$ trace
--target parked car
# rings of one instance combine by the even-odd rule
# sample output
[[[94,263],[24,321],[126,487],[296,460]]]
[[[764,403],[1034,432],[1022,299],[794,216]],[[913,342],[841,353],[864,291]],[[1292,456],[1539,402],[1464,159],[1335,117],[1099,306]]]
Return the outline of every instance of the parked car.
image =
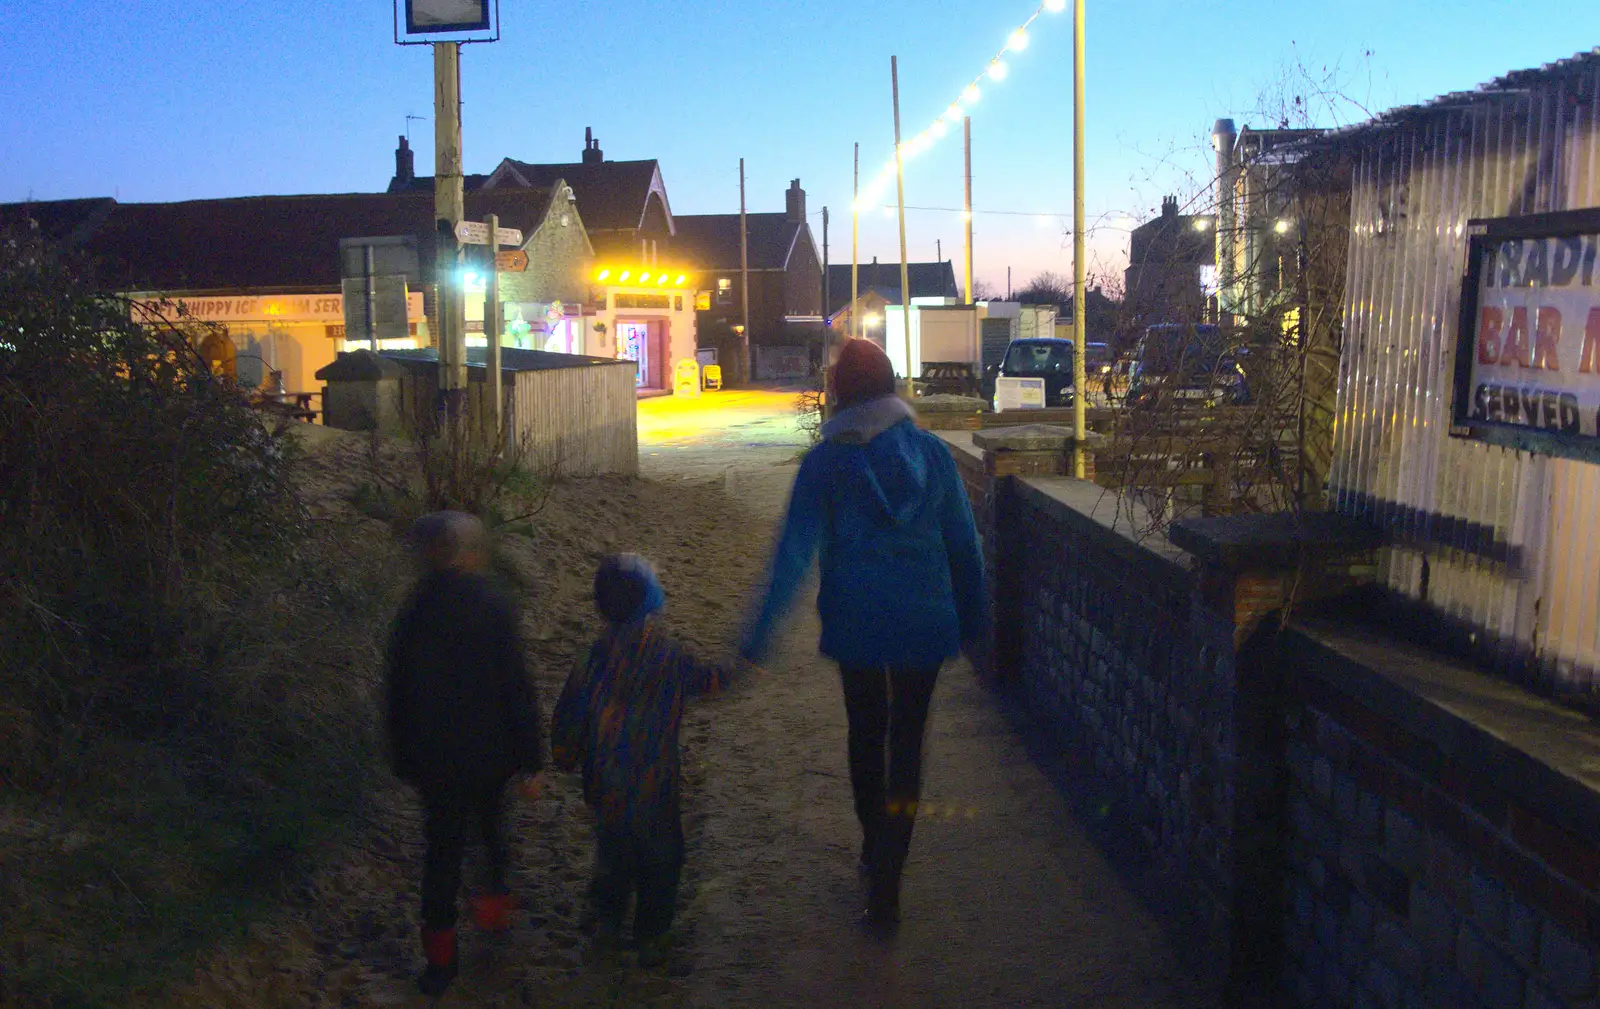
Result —
[[[1250,392],[1241,363],[1246,349],[1229,345],[1216,325],[1158,325],[1149,327],[1139,342],[1134,353],[1127,403],[1130,408],[1150,408],[1163,401],[1199,402],[1211,405],[1250,403]]]
[[[1039,378],[1045,381],[1045,407],[1061,407],[1073,405],[1074,397],[1073,341],[1059,338],[1028,338],[1011,341],[998,372],[997,378]]]

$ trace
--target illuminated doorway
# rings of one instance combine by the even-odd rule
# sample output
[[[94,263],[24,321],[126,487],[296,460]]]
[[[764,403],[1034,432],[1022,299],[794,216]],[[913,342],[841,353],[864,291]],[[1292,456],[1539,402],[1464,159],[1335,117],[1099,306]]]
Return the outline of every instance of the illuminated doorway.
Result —
[[[617,323],[618,358],[636,361],[636,388],[648,386],[651,372],[650,326],[645,323]]]

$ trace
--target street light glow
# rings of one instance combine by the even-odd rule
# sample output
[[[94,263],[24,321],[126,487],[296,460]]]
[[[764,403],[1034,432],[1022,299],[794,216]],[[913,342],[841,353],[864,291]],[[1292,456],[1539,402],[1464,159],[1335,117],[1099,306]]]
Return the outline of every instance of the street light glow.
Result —
[[[1285,234],[1289,229],[1289,221],[1280,219],[1275,223],[1274,228],[1275,232],[1279,234]]]
[[[981,92],[979,88],[976,84],[971,84],[962,92],[961,101],[968,107],[977,104],[981,97]]]

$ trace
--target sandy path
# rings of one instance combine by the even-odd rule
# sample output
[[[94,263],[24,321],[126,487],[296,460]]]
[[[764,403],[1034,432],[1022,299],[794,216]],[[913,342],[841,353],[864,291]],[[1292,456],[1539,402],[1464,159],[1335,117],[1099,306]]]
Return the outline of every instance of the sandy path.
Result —
[[[963,664],[948,667],[936,695],[930,731],[927,789],[904,892],[905,923],[892,941],[871,938],[855,925],[861,898],[853,867],[857,838],[845,763],[845,718],[834,669],[815,654],[816,619],[807,606],[793,619],[774,663],[725,698],[695,704],[685,725],[686,822],[690,851],[678,921],[685,940],[667,972],[640,972],[630,958],[594,962],[578,920],[594,846],[575,779],[556,777],[543,799],[512,804],[513,887],[526,904],[511,935],[493,938],[462,930],[463,975],[442,1006],[990,1006],[1159,1007],[1200,1005],[1154,922],[1124,889]],[[523,627],[547,712],[575,655],[597,629],[587,589],[594,562],[603,552],[635,548],[655,559],[669,594],[667,621],[691,642],[714,653],[728,648],[761,570],[800,447],[786,400],[753,398],[697,433],[692,410],[657,427],[668,435],[645,440],[642,481],[592,480],[562,485],[528,534],[506,542],[529,581]],[[194,983],[153,1001],[159,1005],[300,1006],[426,1005],[414,992],[420,829],[414,798],[392,786],[376,797],[361,828],[327,855],[325,868],[241,941],[228,943],[197,972]],[[322,468],[332,482],[356,467],[337,455]]]

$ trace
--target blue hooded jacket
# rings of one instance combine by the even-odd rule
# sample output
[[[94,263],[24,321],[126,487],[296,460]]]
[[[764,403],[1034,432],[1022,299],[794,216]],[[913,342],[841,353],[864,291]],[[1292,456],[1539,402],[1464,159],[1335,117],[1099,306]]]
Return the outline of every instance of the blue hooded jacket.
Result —
[[[822,625],[821,652],[846,667],[881,665],[931,668],[958,653],[963,643],[979,639],[986,618],[981,551],[965,491],[949,452],[938,438],[916,428],[910,407],[896,397],[884,397],[844,410],[823,427],[824,441],[807,453],[796,477],[763,602],[746,635],[742,653],[755,662],[764,656],[776,626],[792,603],[815,555],[820,554],[821,582],[818,605]]]

